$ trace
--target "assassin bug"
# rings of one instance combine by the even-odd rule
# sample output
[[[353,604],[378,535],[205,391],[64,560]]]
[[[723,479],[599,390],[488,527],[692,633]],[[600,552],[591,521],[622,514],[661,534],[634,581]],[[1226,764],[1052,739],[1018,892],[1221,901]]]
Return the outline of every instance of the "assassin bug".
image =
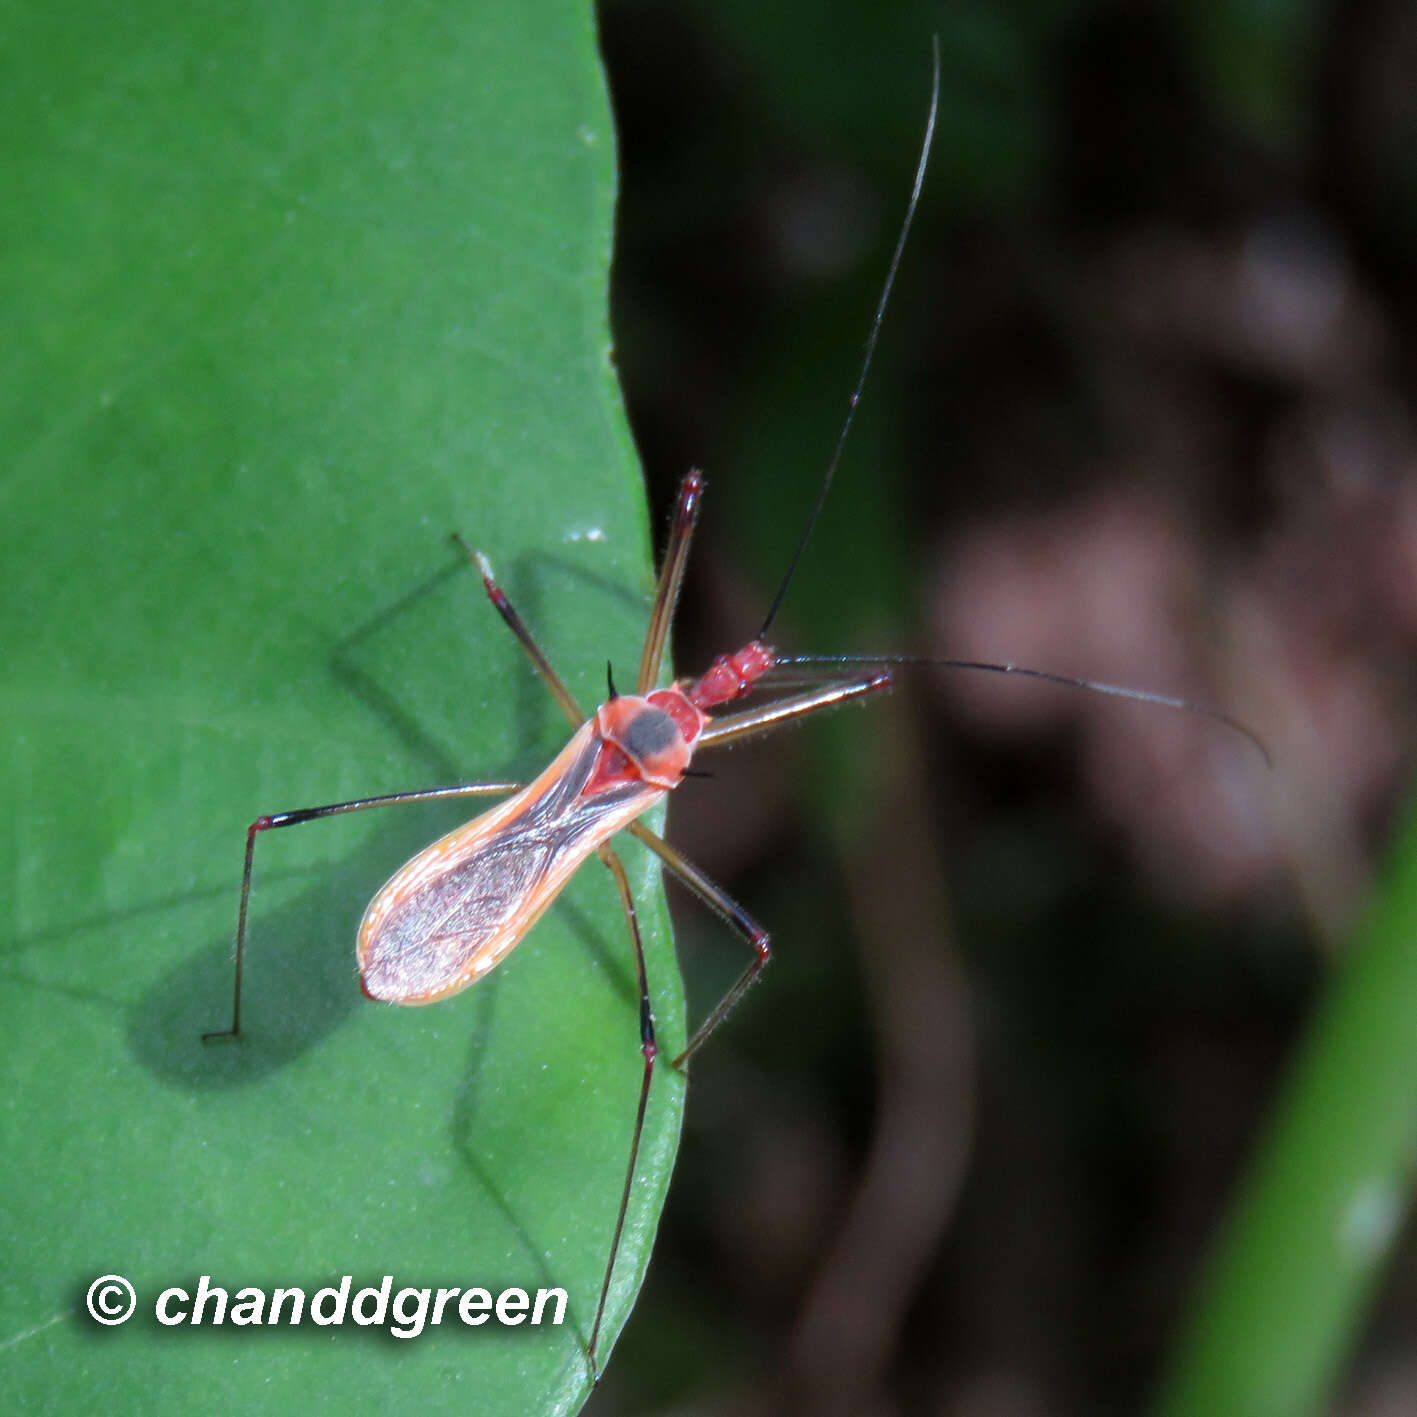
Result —
[[[202,1036],[209,1041],[241,1034],[242,982],[255,842],[264,831],[377,807],[458,797],[503,796],[504,801],[425,848],[392,876],[369,903],[357,935],[362,992],[372,999],[408,1005],[431,1004],[459,993],[491,970],[523,939],[577,869],[594,853],[611,872],[626,918],[636,972],[643,1067],[626,1173],[586,1351],[592,1380],[599,1375],[598,1344],[633,1187],[658,1050],[644,951],[628,877],[610,839],[623,829],[635,837],[746,941],[752,955],[741,975],[693,1033],[670,1066],[682,1069],[758,977],[770,958],[769,934],[735,901],[639,819],[691,773],[697,751],[728,744],[825,709],[890,689],[893,665],[925,662],[1027,676],[1192,710],[1185,701],[1010,665],[888,657],[779,657],[766,640],[826,499],[848,437],[920,196],[934,136],[940,81],[937,44],[928,116],[907,208],[872,321],[855,387],[814,503],[758,634],[737,651],[719,656],[702,676],[657,687],[703,492],[702,474],[692,470],[681,483],[632,693],[619,694],[611,678],[608,699],[587,717],[501,588],[485,555],[463,546],[479,571],[487,595],[575,730],[569,742],[535,780],[468,783],[367,798],[261,816],[248,828],[237,925],[231,1026]],[[793,667],[819,681],[818,687],[755,707],[714,715],[750,695],[774,668]]]

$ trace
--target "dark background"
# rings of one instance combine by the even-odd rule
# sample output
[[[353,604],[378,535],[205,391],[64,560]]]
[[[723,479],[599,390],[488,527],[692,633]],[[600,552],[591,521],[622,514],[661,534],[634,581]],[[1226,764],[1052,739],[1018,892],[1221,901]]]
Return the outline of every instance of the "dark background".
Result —
[[[1406,774],[1417,628],[1417,445],[1411,414],[1417,180],[1417,10],[1407,3],[1239,4],[691,5],[605,0],[601,35],[620,131],[623,183],[614,285],[616,355],[662,529],[678,476],[704,466],[709,498],[675,643],[685,673],[751,637],[789,556],[842,418],[917,156],[928,96],[930,31],[942,45],[941,111],[933,165],[857,426],[824,518],[773,637],[786,652],[895,651],[1011,660],[1220,704],[1256,727],[1277,759],[1272,773],[1242,737],[1202,718],[980,676],[908,670],[893,698],[718,756],[674,800],[670,834],[773,931],[777,955],[763,982],[696,1062],[684,1149],[650,1278],[594,1412],[947,1414],[952,1417],[1136,1412],[1156,1389],[1214,1232],[1369,883]],[[1335,1410],[1368,1414],[1417,1411],[1417,1256],[1409,1239],[1399,1253]],[[737,940],[682,898],[675,903],[696,1019],[742,965]]]

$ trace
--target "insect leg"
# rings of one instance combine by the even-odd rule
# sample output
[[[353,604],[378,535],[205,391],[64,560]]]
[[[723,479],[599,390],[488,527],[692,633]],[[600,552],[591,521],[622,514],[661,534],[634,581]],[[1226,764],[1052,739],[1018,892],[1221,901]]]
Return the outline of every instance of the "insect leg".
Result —
[[[605,1272],[596,1309],[588,1350],[592,1382],[598,1379],[596,1349],[622,1235],[635,1176],[657,1048],[642,939],[634,900],[622,862],[612,848],[603,845],[599,850],[600,858],[611,871],[625,914],[634,953],[640,999],[640,1048],[643,1058],[643,1072],[625,1179]]]
[[[679,596],[690,545],[697,520],[703,485],[702,473],[692,468],[681,482],[668,543],[665,550],[636,682],[636,694],[644,695],[657,685],[665,647]]]
[[[248,827],[235,947],[232,1023],[230,1029],[207,1032],[202,1035],[203,1041],[239,1036],[245,943],[255,841],[262,831],[295,825],[326,817],[395,804],[479,795],[506,795],[519,789],[522,784],[513,782],[488,782],[448,786],[404,792],[272,814],[258,818]]]
[[[468,546],[455,531],[453,539],[478,569],[488,598],[525,650],[543,681],[573,726],[579,727],[587,718],[569,689],[557,673],[502,589],[497,583],[490,563],[483,553]]]
[[[816,690],[775,701],[756,708],[725,716],[711,723],[699,736],[696,747],[718,746],[745,737],[769,731],[791,720],[816,711],[836,706],[863,695],[888,690],[893,682],[889,670],[878,670],[871,674],[851,679],[833,681]]]
[[[770,958],[769,934],[731,897],[686,858],[655,833],[638,822],[632,822],[625,828],[658,855],[665,867],[744,938],[755,955],[743,973],[692,1035],[684,1049],[672,1062],[675,1069],[682,1068],[724,1019],[756,979]]]

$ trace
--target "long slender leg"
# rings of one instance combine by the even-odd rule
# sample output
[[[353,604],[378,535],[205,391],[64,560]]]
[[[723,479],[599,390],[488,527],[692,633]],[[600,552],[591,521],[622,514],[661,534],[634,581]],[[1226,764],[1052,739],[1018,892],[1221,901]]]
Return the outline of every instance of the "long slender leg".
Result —
[[[636,682],[636,694],[644,695],[657,685],[667,638],[679,596],[690,545],[697,520],[703,485],[702,473],[692,468],[681,482],[669,539],[665,550]]]
[[[655,1032],[642,939],[634,900],[622,862],[611,847],[603,846],[599,848],[599,856],[613,875],[625,914],[633,948],[640,998],[640,1047],[643,1058],[643,1073],[626,1174],[605,1272],[596,1309],[588,1350],[592,1382],[598,1379],[596,1350],[632,1192],[657,1050]]]
[[[729,1014],[771,959],[770,934],[737,902],[677,850],[640,822],[631,822],[626,829],[650,848],[671,872],[736,931],[754,952],[749,965],[692,1035],[682,1052],[673,1061],[674,1068],[681,1069]],[[721,719],[699,736],[698,747],[724,743],[753,734],[766,732],[812,712],[832,707],[863,695],[888,689],[892,681],[889,672],[880,671],[860,678],[830,683],[819,689]]]
[[[726,1017],[756,979],[771,957],[769,934],[730,896],[705,875],[702,871],[655,833],[638,822],[631,822],[627,829],[654,852],[671,872],[744,938],[755,955],[743,973],[692,1035],[684,1049],[673,1061],[672,1066],[681,1069]]]
[[[586,719],[574,696],[557,673],[502,589],[497,583],[490,563],[482,552],[469,547],[455,531],[453,539],[478,569],[488,598],[521,644],[542,679],[573,726],[579,727]]]
[[[756,708],[725,716],[711,723],[698,737],[696,749],[721,745],[748,736],[767,732],[793,719],[847,702],[862,695],[889,690],[893,681],[889,671],[879,670],[872,674],[846,680],[835,680],[811,692],[782,699]]]
[[[439,787],[391,794],[316,807],[292,810],[259,817],[248,828],[239,908],[235,950],[232,1023],[230,1029],[207,1032],[202,1035],[203,1041],[239,1036],[240,1030],[244,953],[255,841],[258,835],[265,830],[302,824],[317,819],[368,809],[398,804],[479,795],[506,795],[519,789],[522,784],[514,782],[486,782]]]

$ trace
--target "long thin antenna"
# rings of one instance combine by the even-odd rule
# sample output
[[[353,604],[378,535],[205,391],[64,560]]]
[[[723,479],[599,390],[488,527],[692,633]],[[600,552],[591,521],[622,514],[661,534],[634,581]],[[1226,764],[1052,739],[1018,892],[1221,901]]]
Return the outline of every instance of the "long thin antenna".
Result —
[[[1242,735],[1258,750],[1268,768],[1273,768],[1273,756],[1264,739],[1244,721],[1220,710],[1179,697],[1002,662],[992,662],[910,655],[810,655],[779,658],[774,668],[802,665],[832,665],[840,667],[914,665],[986,672],[1026,677],[1066,687],[1184,711],[1211,719]]]
[[[781,605],[823,508],[850,432],[874,354],[880,330],[919,201],[932,147],[937,118],[940,84],[940,55],[938,34],[932,37],[933,72],[930,102],[923,141],[906,212],[871,326],[858,379],[849,400],[846,414],[818,493],[786,572],[771,602],[758,636],[760,640],[766,637]]]

